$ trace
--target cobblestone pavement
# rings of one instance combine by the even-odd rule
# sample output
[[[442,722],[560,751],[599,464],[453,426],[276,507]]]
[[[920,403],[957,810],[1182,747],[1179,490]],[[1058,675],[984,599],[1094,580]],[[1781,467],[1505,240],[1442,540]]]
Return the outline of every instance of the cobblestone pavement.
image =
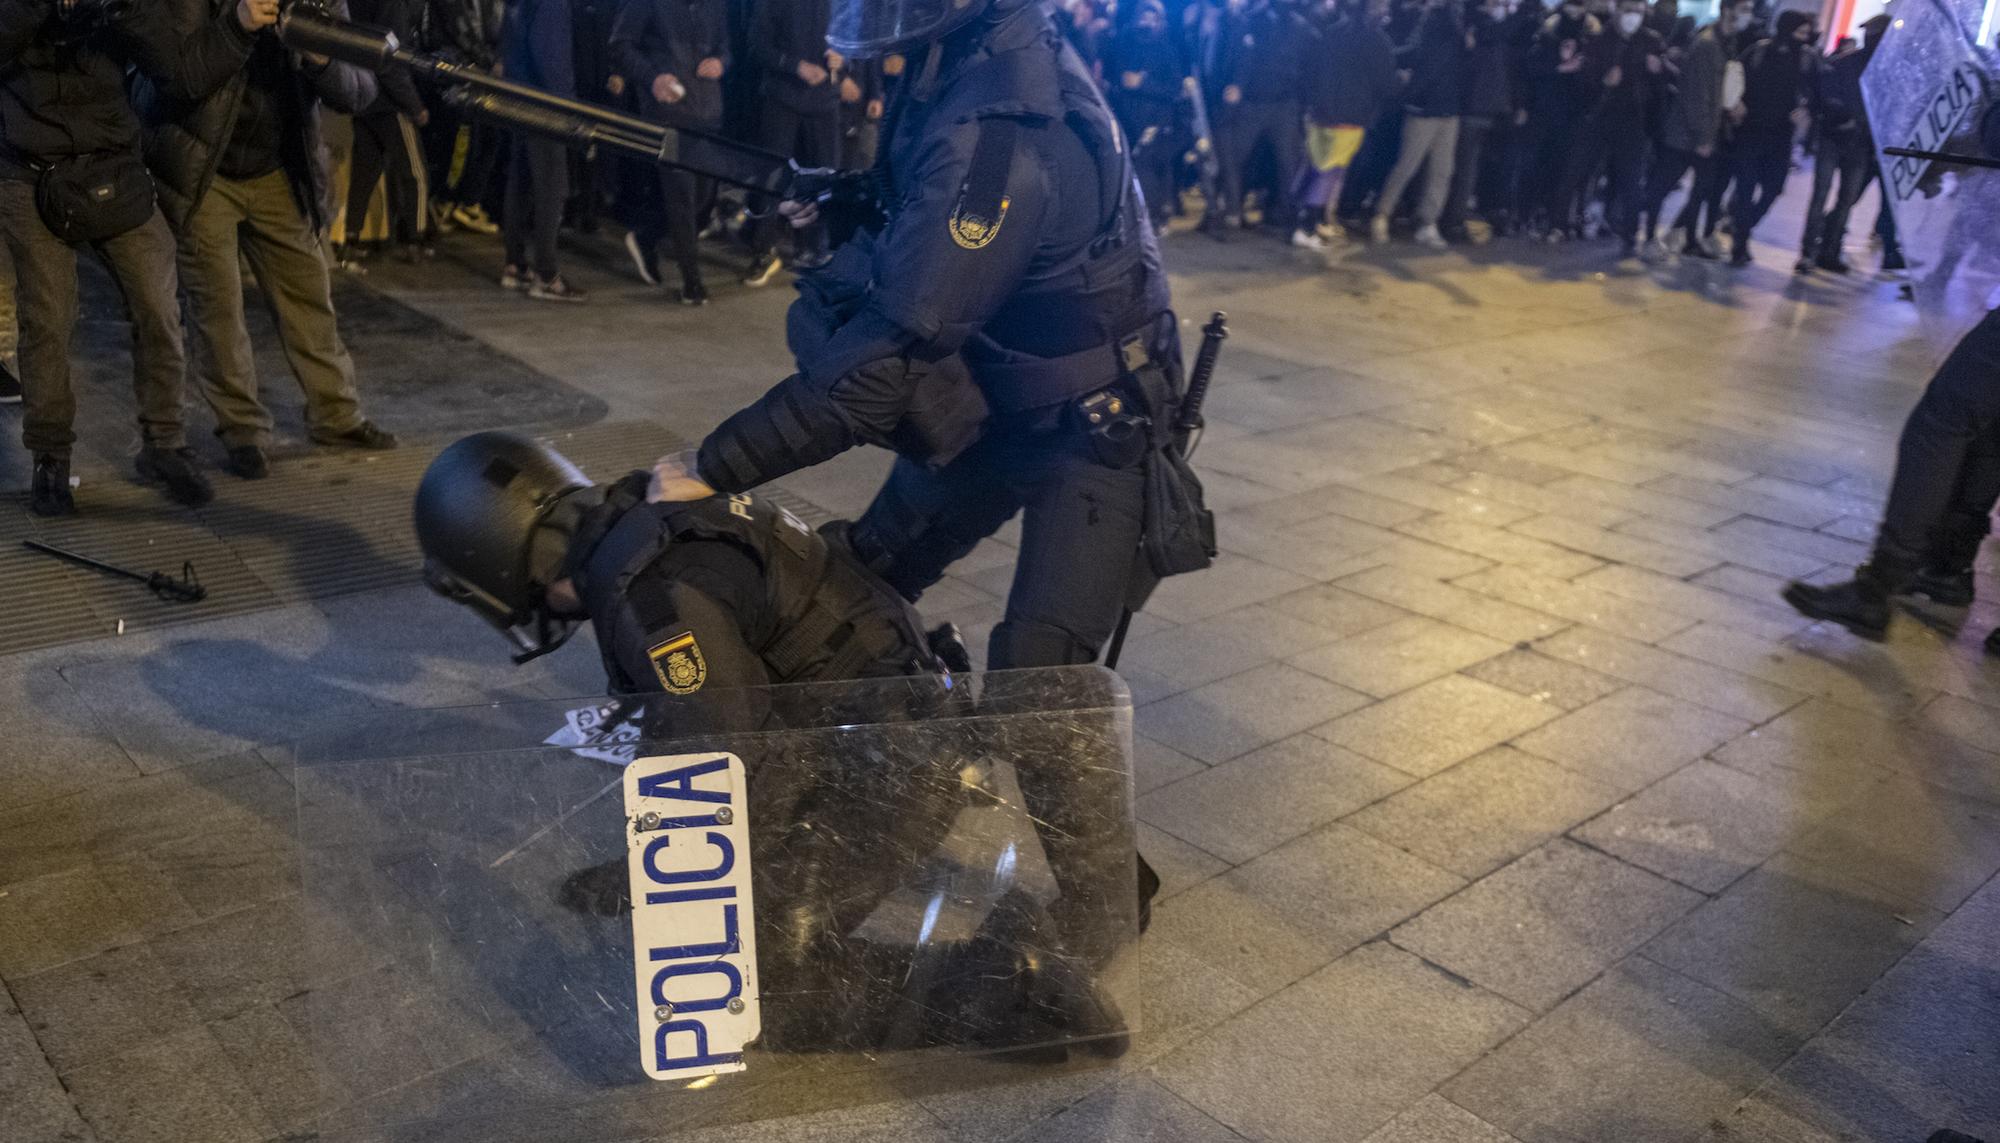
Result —
[[[1214,570],[1167,583],[1137,624],[1122,667],[1136,697],[1141,843],[1167,880],[1143,954],[1143,1034],[1125,1068],[731,1130],[726,1139],[1233,1140],[1395,1143],[1918,1140],[1941,1125],[2000,1138],[2000,669],[1977,644],[2000,619],[1989,563],[1972,613],[1913,610],[1879,647],[1804,622],[1776,600],[1783,580],[1840,578],[1866,553],[1901,422],[1935,359],[1894,286],[1865,278],[1793,280],[1779,245],[1741,275],[1711,266],[1616,269],[1600,248],[1346,251],[1326,259],[1246,236],[1225,245],[1178,235],[1167,246],[1184,318],[1226,308],[1233,326],[1199,459],[1226,549]],[[289,864],[290,790],[258,748],[392,704],[442,704],[594,687],[589,647],[513,672],[478,626],[408,588],[0,661],[0,1095],[6,1140],[254,1142],[308,1129],[311,1098],[294,1010],[299,892]],[[679,311],[608,260],[576,268],[590,305],[542,308],[486,285],[491,252],[455,242],[432,271],[377,270],[375,284],[638,417],[697,434],[783,373],[779,291],[724,290],[707,311]],[[968,558],[923,606],[984,638],[1011,574],[1006,534]],[[787,485],[830,510],[857,510],[884,469],[880,456],[853,455]],[[1796,217],[1778,214],[1766,236],[1796,234]]]

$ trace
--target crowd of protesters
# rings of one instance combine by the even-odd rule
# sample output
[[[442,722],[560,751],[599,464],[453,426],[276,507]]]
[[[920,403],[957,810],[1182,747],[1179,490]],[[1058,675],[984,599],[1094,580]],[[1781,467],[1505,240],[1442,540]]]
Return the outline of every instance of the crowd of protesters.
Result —
[[[0,197],[0,225],[20,283],[20,382],[0,376],[0,400],[22,399],[37,511],[70,512],[68,453],[75,434],[67,348],[77,312],[76,249],[92,244],[116,276],[132,312],[143,475],[186,504],[210,497],[181,429],[182,377],[190,365],[238,477],[266,474],[272,421],[259,397],[244,315],[241,266],[254,272],[306,401],[309,435],[318,443],[382,449],[396,442],[362,415],[351,361],[336,332],[328,267],[360,273],[385,250],[421,262],[444,230],[500,234],[497,283],[541,301],[578,302],[585,295],[561,273],[559,230],[618,226],[637,275],[656,286],[671,262],[681,304],[705,304],[703,236],[734,242],[746,286],[766,286],[781,272],[789,229],[771,208],[680,170],[613,155],[582,156],[553,141],[466,119],[399,68],[376,73],[287,50],[272,32],[278,0],[0,0]],[[1182,216],[1216,238],[1257,226],[1311,249],[1408,231],[1429,248],[1511,234],[1549,242],[1613,236],[1625,257],[1751,260],[1749,239],[1784,186],[1802,140],[1814,171],[1797,272],[1848,272],[1842,251],[1850,210],[1877,172],[1859,81],[1886,18],[1823,56],[1813,15],[1729,0],[1705,27],[1658,0],[1270,0],[1059,0],[1053,21],[1104,85],[1156,224]],[[394,32],[403,43],[686,131],[747,141],[811,167],[867,168],[904,60],[849,61],[827,48],[828,0],[346,0],[330,10]],[[67,171],[157,190],[158,210],[124,193],[111,204],[141,207],[115,234],[56,234],[41,193]],[[1876,222],[1888,271],[1901,265],[1887,212]],[[328,133],[352,139],[338,168],[325,161]],[[322,132],[322,105],[344,116],[352,132]]]

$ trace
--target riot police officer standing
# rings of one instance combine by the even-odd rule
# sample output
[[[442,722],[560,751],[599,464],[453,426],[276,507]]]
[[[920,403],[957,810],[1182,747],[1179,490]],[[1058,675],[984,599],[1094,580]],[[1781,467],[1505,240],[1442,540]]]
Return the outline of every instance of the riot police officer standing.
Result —
[[[835,0],[828,42],[846,57],[905,56],[874,178],[881,216],[840,247],[825,270],[807,273],[801,291],[828,323],[799,355],[800,371],[724,422],[695,450],[660,461],[654,497],[678,502],[749,489],[863,443],[887,444],[901,454],[889,481],[849,533],[856,556],[912,601],[979,542],[1023,511],[1021,550],[1004,618],[990,637],[989,669],[1093,662],[1130,597],[1143,531],[1174,533],[1175,523],[1148,519],[1148,504],[1200,501],[1189,471],[1156,463],[1167,445],[1181,386],[1178,338],[1154,235],[1119,130],[1091,76],[1033,0]],[[1152,562],[1159,575],[1205,565],[1205,553],[1186,561]],[[1149,495],[1149,481],[1178,480],[1180,496]],[[787,204],[795,225],[813,222],[816,209]]]

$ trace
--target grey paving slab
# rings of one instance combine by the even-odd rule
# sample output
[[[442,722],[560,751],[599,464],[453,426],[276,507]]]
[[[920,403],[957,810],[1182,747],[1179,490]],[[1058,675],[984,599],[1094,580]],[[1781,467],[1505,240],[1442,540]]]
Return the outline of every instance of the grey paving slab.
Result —
[[[1504,745],[1478,755],[1348,816],[1343,822],[1466,878],[1480,878],[1604,809],[1619,797],[1618,790]]]
[[[1855,645],[1861,642],[1842,633],[1837,641],[1843,656],[1839,663],[1807,653],[1799,647],[1771,643],[1717,624],[1703,623],[1660,642],[1663,649],[1765,680],[1798,692],[1821,697],[1858,710],[1898,718],[1919,708],[1935,694],[1935,690],[1909,679],[1886,658]]]
[[[1537,1012],[1547,1010],[1701,902],[1702,895],[1560,838],[1529,853],[1395,929],[1390,936],[1399,945]]]
[[[143,863],[121,859],[108,859],[9,884],[0,898],[0,976],[10,979],[54,968],[194,921],[195,915],[167,881]]]
[[[953,1137],[939,1122],[914,1103],[883,1103],[703,1129],[659,1137],[650,1143],[762,1143],[862,1143],[890,1138],[918,1143],[948,1143]]]
[[[1150,790],[1195,774],[1206,768],[1206,764],[1142,735],[1135,735],[1133,746],[1133,765],[1136,792],[1142,794]]]
[[[1303,621],[1331,631],[1337,636],[1347,636],[1378,627],[1410,616],[1409,612],[1330,584],[1322,584],[1270,600],[1265,606],[1287,617]]]
[[[198,1026],[200,1022],[174,974],[161,965],[143,942],[115,949],[33,974],[10,977],[8,981],[16,1002],[52,1066],[62,1073],[118,1053],[155,1037]]]
[[[1642,536],[1595,527],[1561,516],[1543,515],[1511,525],[1514,531],[1557,545],[1590,554],[1610,562],[1631,564],[1674,577],[1691,576],[1721,563],[1725,559],[1658,542]],[[1649,473],[1652,478],[1661,473]]]
[[[166,1143],[183,1140],[208,1140],[217,1143],[257,1143],[275,1133],[206,1027],[195,1027],[140,1043],[124,1053],[71,1072],[64,1080],[82,1115],[105,1143]]]
[[[20,1143],[96,1143],[97,1136],[82,1122],[70,1097],[46,1059],[38,1041],[4,990],[0,990],[0,1109],[4,1109],[7,1137]]]
[[[1773,781],[1790,781],[1797,788],[1841,789],[1865,786],[1893,771],[1987,801],[2000,803],[2000,756],[1960,738],[1816,699],[1732,742],[1715,752],[1715,760]]]
[[[1799,1044],[1772,1027],[1749,1008],[1712,989],[1641,958],[1631,958],[1440,1089],[1446,1098],[1529,1143],[1567,1143],[1574,1140],[1616,1140],[1626,1143],[1677,1143],[1694,1135],[1769,1075]]]
[[[1488,451],[1454,457],[1451,462],[1469,471],[1467,475],[1452,486],[1465,491],[1529,508],[1545,516],[1556,516],[1586,527],[1604,529],[1630,518],[1631,512],[1599,503],[1559,495],[1548,490],[1546,485],[1567,475],[1567,471]],[[1570,546],[1556,543],[1565,550],[1577,550]]]
[[[1135,1061],[1151,1062],[1206,1034],[1209,1030],[1281,988],[1281,981],[1247,983],[1216,969],[1204,958],[1174,942],[1141,940],[1135,978],[1139,981],[1140,1011],[1132,1056]]]
[[[1626,792],[1638,790],[1751,729],[1749,722],[1639,687],[1631,687],[1568,714],[1516,739],[1515,746]]]
[[[0,811],[32,805],[134,776],[140,773],[123,748],[108,737],[91,737],[23,730],[10,734],[0,727],[0,741],[11,745],[0,753]]]
[[[1075,1064],[1050,1068],[1010,1068],[999,1064],[969,1062],[955,1089],[920,1094],[914,1099],[956,1139],[968,1143],[998,1143],[1037,1131],[1053,1117],[1097,1092],[1130,1086],[1132,1078],[1125,1067]]]
[[[1569,626],[1567,621],[1551,615],[1437,580],[1414,575],[1402,568],[1385,565],[1337,580],[1341,588],[1393,605],[1405,611],[1445,622],[1504,642],[1515,643],[1544,637]]]
[[[1803,1039],[1820,1030],[1930,932],[1942,915],[1935,910],[1797,858],[1781,858],[1754,871],[1656,937],[1641,950],[1644,956],[1718,989],[1752,1007],[1773,1024]]]
[[[1365,946],[1235,1018],[1162,1062],[1157,1070],[1162,1084],[1247,1137],[1289,1143],[1337,1143],[1364,1138],[1522,1025],[1528,1017],[1519,1008],[1479,988],[1451,978],[1388,944]]]
[[[1788,843],[1787,852],[1943,911],[1955,910],[1966,897],[2000,870],[2000,817],[1990,804],[1906,778],[1893,777],[1874,784],[1844,808]]]
[[[1577,709],[1625,688],[1626,682],[1573,663],[1551,657],[1534,650],[1515,650],[1465,669],[1462,674],[1568,711]]]
[[[1417,777],[1428,777],[1475,754],[1516,737],[1560,715],[1559,709],[1464,675],[1448,675],[1341,717],[1315,730],[1315,734]]]
[[[182,984],[190,1003],[204,1020],[222,1019],[257,1005],[275,1003],[304,989],[308,980],[303,909],[300,899],[293,896],[179,928],[152,941],[151,951]]]
[[[1043,1143],[1099,1143],[1108,1139],[1135,1143],[1237,1143],[1244,1138],[1154,1081],[1142,1080],[1094,1093],[1057,1115],[1023,1131],[1012,1138]]]
[[[1387,1124],[1368,1136],[1364,1143],[1514,1143],[1514,1137],[1436,1094],[1431,1094],[1406,1109]]]
[[[1579,585],[1604,590],[1642,604],[1664,608],[1692,618],[1714,622],[1769,640],[1782,640],[1804,629],[1810,621],[1776,600],[1775,593],[1758,602],[1692,583],[1624,565],[1607,567],[1576,578]]]
[[[1491,524],[1440,515],[1435,515],[1396,526],[1400,532],[1510,566],[1520,567],[1541,575],[1566,579],[1606,566],[1600,559],[1525,536]]]
[[[1991,1081],[2000,1071],[2000,1045],[1990,1031],[2000,1024],[2000,991],[1994,988],[1990,951],[2000,943],[2000,883],[1993,883],[1941,925],[1719,1125],[1712,1138],[1737,1143],[1778,1137],[1769,1125],[1781,1124],[1801,1143],[1819,1143],[1827,1139],[1923,1139],[1942,1126],[1985,1140],[2000,1137],[2000,1086]]]
[[[207,1028],[270,1125],[285,1134],[308,1132],[315,1124],[326,1102],[320,1087],[320,1070],[312,1054],[307,1035],[300,1027],[304,998],[291,998],[282,1006],[259,1006],[210,1023]]]
[[[1506,566],[1454,580],[1458,586],[1578,623],[1617,633],[1644,642],[1655,642],[1695,625],[1693,619],[1660,608],[1638,603],[1617,594],[1589,586],[1583,580],[1572,581],[1541,575],[1522,568]]]
[[[1187,690],[1333,641],[1337,635],[1313,624],[1303,624],[1279,611],[1253,606],[1158,632],[1129,642],[1118,666],[1132,684],[1136,703]],[[1147,695],[1141,697],[1142,683]]]
[[[1188,623],[1264,601],[1306,587],[1309,581],[1296,574],[1253,560],[1226,554],[1218,556],[1202,578],[1179,576],[1163,581],[1148,600],[1146,609],[1173,623]]]
[[[1804,701],[1806,694],[1730,670],[1654,648],[1614,634],[1577,627],[1536,643],[1535,650],[1681,699],[1758,723],[1773,718]]]
[[[1413,617],[1375,628],[1291,658],[1291,664],[1353,690],[1379,697],[1397,693],[1505,652],[1508,644],[1427,618]]]
[[[1773,855],[1849,799],[1844,791],[1780,787],[1712,762],[1695,761],[1572,831],[1572,836],[1631,863],[1707,893],[1719,892]]]
[[[1140,707],[1135,716],[1138,729],[1149,737],[1206,763],[1222,762],[1332,719],[1369,701],[1364,694],[1286,664],[1270,664]]]
[[[1220,971],[1262,990],[1299,979],[1465,885],[1462,879],[1369,836],[1336,824],[1315,831],[1157,906],[1147,938],[1178,944]]]
[[[1138,824],[1138,851],[1154,868],[1161,879],[1160,899],[1168,898],[1231,867],[1228,862],[1145,822]]]
[[[1414,781],[1410,776],[1311,735],[1299,734],[1140,797],[1138,805],[1139,818],[1233,863],[1237,864],[1391,793]]]

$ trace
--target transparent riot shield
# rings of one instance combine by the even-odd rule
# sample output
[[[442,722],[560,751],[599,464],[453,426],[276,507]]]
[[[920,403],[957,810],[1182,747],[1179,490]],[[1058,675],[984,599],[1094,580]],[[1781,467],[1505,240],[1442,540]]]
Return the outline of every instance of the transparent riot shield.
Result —
[[[1125,1054],[1138,1005],[1129,990],[1137,904],[1128,696],[1115,676],[1094,667],[937,678],[903,678],[624,700],[569,700],[394,713],[295,752],[309,957],[305,1023],[322,1094],[321,1136],[331,1140],[597,1141],[663,1138],[781,1116],[1105,1065]]]
[[[1994,0],[1895,0],[1890,27],[1862,77],[1864,99],[1876,145],[1975,155],[1985,154],[1981,139],[1993,101],[1993,80],[2000,57],[1994,46],[2000,7]],[[1942,357],[1989,310],[2000,304],[2000,172],[1886,155],[1881,158],[1882,192],[1893,213],[1926,335]]]

